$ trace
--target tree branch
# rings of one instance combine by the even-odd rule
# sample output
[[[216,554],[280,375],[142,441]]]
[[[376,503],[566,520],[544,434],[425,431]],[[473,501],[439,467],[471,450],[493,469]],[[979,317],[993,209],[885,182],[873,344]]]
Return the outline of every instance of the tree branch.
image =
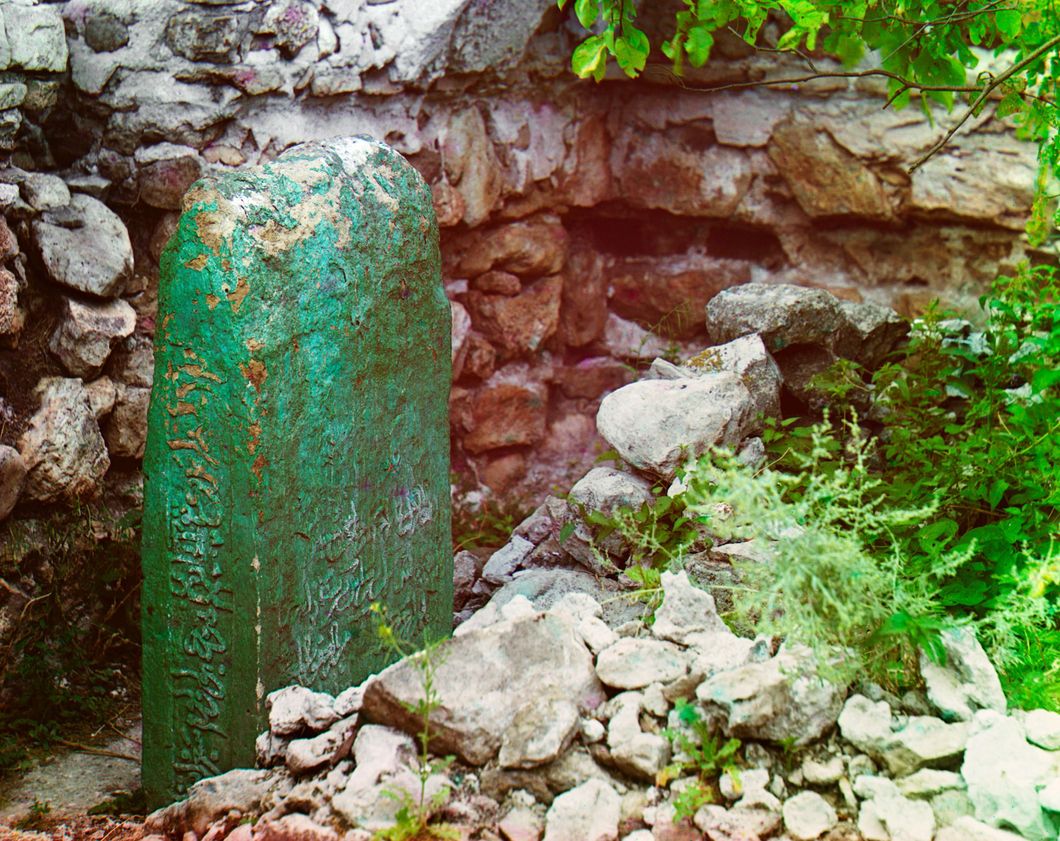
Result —
[[[993,79],[983,87],[980,93],[967,109],[956,124],[920,158],[911,165],[908,172],[913,173],[942,149],[957,132],[988,98],[993,91],[1019,71],[1024,69],[1050,50],[1060,46],[1060,34],[1043,44],[1028,56]]]

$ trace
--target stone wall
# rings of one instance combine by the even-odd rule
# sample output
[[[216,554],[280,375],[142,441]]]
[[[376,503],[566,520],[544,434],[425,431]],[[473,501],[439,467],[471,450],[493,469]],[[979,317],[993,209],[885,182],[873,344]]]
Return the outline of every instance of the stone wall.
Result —
[[[1036,153],[985,116],[911,177],[905,168],[939,136],[916,109],[890,111],[876,82],[829,80],[771,90],[741,87],[705,94],[694,87],[781,77],[803,69],[735,43],[720,43],[718,62],[680,82],[659,65],[635,83],[613,75],[600,85],[574,79],[566,65],[578,35],[550,0],[70,0],[63,4],[16,0],[0,8],[0,139],[9,161],[0,177],[0,516],[33,514],[43,504],[67,505],[105,491],[134,506],[149,384],[158,254],[174,227],[184,188],[205,173],[268,161],[292,144],[343,134],[370,134],[398,148],[430,182],[443,234],[442,253],[454,324],[453,452],[460,490],[532,500],[582,474],[600,449],[593,419],[600,398],[657,355],[693,352],[703,340],[703,305],[719,290],[749,280],[824,286],[847,298],[881,301],[909,313],[937,294],[959,304],[973,298],[994,275],[1027,254],[1021,231],[1031,195]]]

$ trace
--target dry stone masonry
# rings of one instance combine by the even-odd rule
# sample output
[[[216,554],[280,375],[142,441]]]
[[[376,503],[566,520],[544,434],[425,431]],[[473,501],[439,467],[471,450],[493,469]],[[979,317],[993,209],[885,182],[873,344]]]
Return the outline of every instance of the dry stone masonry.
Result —
[[[658,73],[633,83],[614,78],[599,86],[573,79],[566,65],[575,34],[549,0],[479,4],[464,0],[224,0],[220,2],[85,0],[50,3],[23,1],[6,7],[0,45],[0,145],[9,156],[0,176],[0,374],[0,393],[13,418],[0,428],[0,443],[12,448],[40,405],[33,393],[39,379],[72,376],[116,399],[97,401],[98,424],[121,469],[134,470],[143,446],[146,377],[134,376],[116,361],[121,354],[143,355],[155,328],[156,260],[175,226],[183,192],[199,177],[268,162],[294,144],[367,132],[405,155],[429,183],[441,227],[444,275],[453,313],[453,433],[461,499],[487,493],[531,501],[559,480],[566,486],[589,466],[600,441],[591,422],[601,396],[633,379],[630,369],[671,350],[688,351],[706,338],[701,309],[720,290],[751,281],[789,282],[832,289],[846,299],[885,302],[908,314],[937,293],[954,301],[973,300],[987,280],[1028,253],[1019,235],[1032,189],[1035,153],[983,118],[911,177],[902,168],[928,148],[949,117],[933,128],[915,112],[882,109],[882,92],[868,80],[708,95],[663,84]],[[755,55],[736,39],[723,43],[709,75],[689,82],[739,81],[788,68],[774,56]],[[666,26],[646,10],[644,26]],[[95,485],[105,496],[116,484]]]
[[[436,227],[428,189],[414,169],[384,144],[349,138],[294,148],[265,167],[197,183],[185,197],[185,211],[162,259],[154,380],[145,463],[144,550],[144,791],[152,802],[164,802],[201,776],[250,762],[267,692],[293,682],[336,692],[386,664],[374,648],[374,601],[389,606],[404,635],[443,634],[450,625],[452,597],[448,465],[449,314],[440,278]]]
[[[662,599],[649,623],[643,603],[627,600],[615,574],[629,559],[629,547],[609,539],[596,548],[578,511],[636,507],[656,480],[673,475],[665,462],[642,467],[629,460],[617,467],[590,469],[565,500],[551,499],[516,528],[510,542],[479,567],[468,565],[458,602],[466,605],[452,638],[433,653],[436,707],[429,712],[431,754],[453,756],[455,762],[426,776],[426,791],[440,796],[430,815],[472,841],[817,841],[1054,841],[1060,828],[1060,714],[1009,709],[996,673],[974,635],[960,629],[944,633],[945,666],[922,657],[923,688],[898,697],[867,680],[841,686],[822,677],[814,653],[794,643],[735,635],[719,615],[709,586],[738,548],[768,564],[768,548],[736,543],[689,551],[681,571],[661,573]],[[326,841],[367,841],[396,823],[403,793],[414,801],[420,794],[415,736],[424,724],[411,708],[423,695],[422,672],[409,657],[333,697],[291,685],[269,695],[269,729],[258,737],[257,769],[239,769],[193,784],[187,798],[155,812],[147,821],[151,841],[187,837],[252,841],[294,837]],[[883,355],[901,336],[900,321],[881,307],[849,309],[814,289],[771,285],[743,288],[739,307],[723,292],[705,308],[713,328],[732,341],[706,349],[677,365],[656,359],[643,383],[689,383],[737,370],[768,370],[753,388],[774,396],[784,379],[767,362],[790,346],[777,337],[798,336],[802,346],[832,353],[854,352],[834,337],[869,324],[887,325],[867,353]],[[736,767],[715,769],[711,799],[679,813],[681,799],[696,779],[682,734],[696,744],[688,710],[717,738],[741,740]],[[697,405],[672,392],[657,397],[661,414],[684,415],[677,429],[698,416],[719,444],[727,434]],[[640,453],[639,417],[632,413],[608,433],[609,443]],[[607,398],[640,405],[636,382]],[[708,410],[725,418],[745,398],[739,395]],[[739,316],[718,316],[727,307]]]

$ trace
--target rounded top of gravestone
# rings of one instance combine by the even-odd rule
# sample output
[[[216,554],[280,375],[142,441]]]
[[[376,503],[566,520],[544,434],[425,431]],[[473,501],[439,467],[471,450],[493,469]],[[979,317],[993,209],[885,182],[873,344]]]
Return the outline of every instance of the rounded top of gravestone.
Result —
[[[368,136],[334,138],[290,147],[274,161],[255,168],[229,172],[201,179],[190,187],[183,200],[183,212],[194,214],[200,240],[217,256],[226,242],[242,251],[249,247],[273,257],[289,250],[315,232],[321,223],[335,227],[337,248],[350,244],[353,227],[363,222],[343,211],[342,193],[348,190],[371,209],[371,218],[418,215],[417,226],[425,235],[436,226],[429,187],[419,174],[396,150]],[[240,242],[230,242],[234,234]]]

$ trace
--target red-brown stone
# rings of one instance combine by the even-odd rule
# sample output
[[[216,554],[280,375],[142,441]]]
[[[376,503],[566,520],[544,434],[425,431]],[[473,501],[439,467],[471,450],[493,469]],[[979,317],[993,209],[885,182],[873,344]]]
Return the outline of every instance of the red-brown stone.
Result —
[[[514,296],[485,294],[472,290],[467,297],[467,304],[474,325],[499,351],[503,359],[538,351],[547,339],[553,335],[558,327],[563,278],[557,274],[538,281]]]

